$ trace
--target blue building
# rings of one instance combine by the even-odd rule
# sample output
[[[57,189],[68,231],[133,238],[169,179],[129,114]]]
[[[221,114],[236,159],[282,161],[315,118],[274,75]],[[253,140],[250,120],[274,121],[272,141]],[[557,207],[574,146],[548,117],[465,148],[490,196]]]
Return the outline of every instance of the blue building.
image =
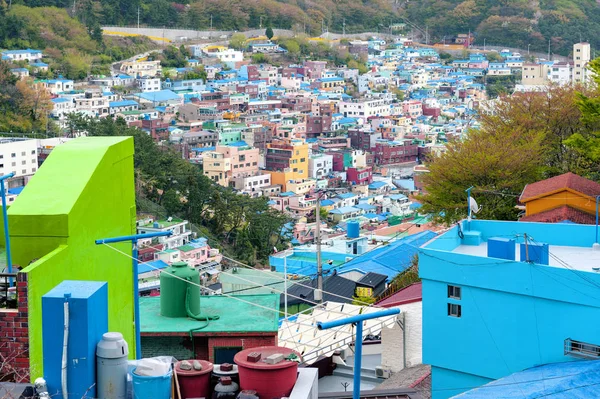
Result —
[[[434,399],[448,398],[470,389],[534,366],[600,356],[600,272],[600,251],[592,248],[595,238],[595,226],[589,225],[486,221],[473,221],[459,224],[422,247],[419,252],[419,272],[423,282],[423,363],[432,365],[432,391]]]

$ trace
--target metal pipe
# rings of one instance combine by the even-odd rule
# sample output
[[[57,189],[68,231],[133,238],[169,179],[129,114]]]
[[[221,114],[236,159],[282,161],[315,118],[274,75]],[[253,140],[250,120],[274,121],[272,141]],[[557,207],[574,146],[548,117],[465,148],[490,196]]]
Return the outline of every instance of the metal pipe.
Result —
[[[348,324],[356,324],[355,352],[354,374],[353,381],[353,399],[360,399],[360,380],[362,361],[363,321],[393,315],[400,314],[400,308],[391,308],[376,312],[352,316],[347,318],[325,322],[318,322],[316,327],[320,330],[323,330],[342,326]]]
[[[596,195],[596,239],[595,243],[598,244],[598,200],[600,200],[600,195]]]
[[[128,241],[138,240],[147,238],[151,238],[165,236],[169,236],[173,234],[170,230],[165,232],[158,232],[141,234],[125,236],[95,240],[95,244],[104,244]]]
[[[95,240],[96,245],[128,241],[132,241],[132,278],[134,301],[134,314],[135,336],[135,345],[136,359],[141,359],[141,331],[140,322],[139,299],[138,265],[138,250],[137,241],[141,239],[173,235],[171,231],[166,231],[164,232],[156,232],[132,235]]]
[[[471,191],[473,187],[473,185],[466,190],[468,196],[467,200],[468,204],[468,228],[470,232],[472,214],[471,207]]]
[[[285,253],[284,254],[284,320],[288,321],[288,294],[287,283],[288,279],[287,268],[287,257]]]
[[[7,269],[8,273],[12,273],[12,259],[10,241],[9,229],[7,211],[6,197],[5,188],[5,180],[15,176],[14,172],[0,177],[0,195],[2,199],[2,209],[4,229],[5,239],[6,254],[7,264]],[[11,288],[14,284],[13,278],[11,276],[9,279],[9,285]]]
[[[69,304],[68,300],[72,295],[69,293],[64,293],[64,321],[63,342],[61,372],[61,385],[62,395],[63,399],[68,399],[69,394],[68,391],[67,369],[68,367],[68,349],[69,327],[69,317],[70,319],[69,310]]]

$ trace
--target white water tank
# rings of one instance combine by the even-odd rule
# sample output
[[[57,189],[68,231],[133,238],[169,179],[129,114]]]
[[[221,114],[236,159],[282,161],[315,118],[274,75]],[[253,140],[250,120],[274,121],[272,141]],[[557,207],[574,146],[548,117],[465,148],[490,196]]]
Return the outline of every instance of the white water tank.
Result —
[[[127,394],[127,368],[128,346],[121,333],[115,332],[108,332],[103,335],[102,339],[97,345],[96,351],[97,373],[97,395],[98,399],[125,399]]]

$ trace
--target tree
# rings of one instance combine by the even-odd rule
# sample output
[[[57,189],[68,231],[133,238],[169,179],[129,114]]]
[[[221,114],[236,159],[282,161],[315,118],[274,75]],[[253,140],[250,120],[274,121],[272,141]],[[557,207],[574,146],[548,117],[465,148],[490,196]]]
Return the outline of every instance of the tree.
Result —
[[[598,93],[580,92],[577,96],[576,104],[581,114],[581,121],[584,128],[565,139],[564,142],[567,147],[574,150],[579,155],[587,162],[588,170],[588,177],[600,179],[600,170],[598,163],[600,160],[600,97]],[[588,67],[597,91],[600,83],[600,57],[589,63]]]
[[[450,225],[464,218],[468,213],[465,189],[472,186],[476,187],[472,194],[483,207],[478,216],[484,219],[515,220],[517,215],[516,198],[526,184],[537,181],[542,176],[543,154],[542,149],[544,134],[536,131],[526,130],[516,125],[508,128],[500,127],[493,130],[482,129],[469,131],[466,139],[448,142],[446,151],[440,155],[432,157],[428,164],[429,172],[423,176],[425,194],[418,197],[423,204],[423,212],[433,214],[435,221]],[[492,194],[489,192],[502,193],[505,195]]]
[[[270,25],[266,28],[265,35],[270,41],[273,38],[274,34],[273,30]]]
[[[240,33],[234,33],[231,37],[229,44],[230,47],[237,50],[243,50],[246,46],[246,37],[244,34]]]

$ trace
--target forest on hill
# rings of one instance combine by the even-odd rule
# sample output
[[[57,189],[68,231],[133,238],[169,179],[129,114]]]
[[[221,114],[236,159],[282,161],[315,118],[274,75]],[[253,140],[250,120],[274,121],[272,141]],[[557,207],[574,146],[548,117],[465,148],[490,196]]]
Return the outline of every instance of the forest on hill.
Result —
[[[530,45],[531,50],[546,52],[549,44],[553,53],[568,55],[574,42],[589,41],[596,47],[600,44],[600,3],[595,0],[181,0],[177,1],[161,0],[13,0],[12,4],[23,4],[31,7],[52,6],[67,9],[71,15],[75,14],[86,26],[105,25],[133,25],[137,23],[139,10],[140,23],[149,26],[207,29],[211,27],[224,30],[242,30],[269,26],[319,34],[325,29],[340,33],[345,25],[346,32],[380,31],[387,33],[392,25],[405,24],[405,33],[412,31],[422,39],[426,32],[432,42],[446,40],[459,33],[473,32],[476,36],[476,44],[482,45],[484,39],[491,45],[526,48]]]

